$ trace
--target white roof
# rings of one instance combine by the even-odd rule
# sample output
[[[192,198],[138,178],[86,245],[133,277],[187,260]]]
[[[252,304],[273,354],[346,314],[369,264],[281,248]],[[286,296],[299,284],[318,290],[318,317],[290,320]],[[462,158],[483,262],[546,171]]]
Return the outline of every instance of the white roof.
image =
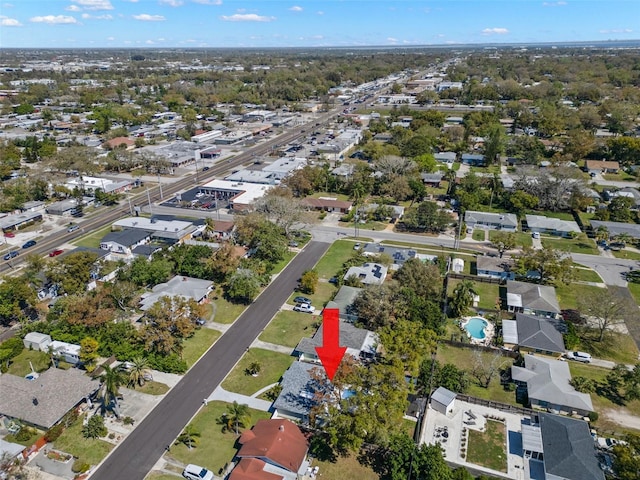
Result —
[[[63,353],[79,356],[81,348],[81,346],[76,344],[72,344],[65,342],[56,341],[52,341],[50,346],[54,352],[60,354],[65,354]]]
[[[575,221],[570,221],[538,215],[526,215],[527,224],[530,229],[540,229],[551,230],[561,232],[573,232],[580,233],[581,231],[578,225]]]
[[[260,184],[256,184],[248,182],[235,182],[216,179],[202,186],[201,188],[209,188],[214,190],[218,189],[221,190],[238,192],[238,195],[233,198],[233,202],[241,204],[249,204],[258,199],[264,196],[271,187],[270,185]]]
[[[24,338],[25,341],[38,343],[38,344],[45,340],[50,342],[52,340],[51,339],[50,335],[41,333],[39,332],[29,332]]]
[[[443,405],[448,406],[454,401],[456,397],[456,393],[449,390],[444,387],[438,387],[432,395],[431,397],[431,401],[435,401]]]
[[[144,217],[128,217],[112,223],[115,226],[126,228],[142,229],[156,232],[161,231],[165,231],[174,232],[187,230],[188,228],[193,226],[192,222],[176,220],[169,221],[156,219],[152,219]]]
[[[542,439],[541,430],[539,426],[527,425],[522,425],[522,447],[524,451],[538,452],[542,453],[543,451]]]
[[[507,294],[507,305],[511,307],[522,307],[522,298],[520,294],[508,293]]]
[[[517,323],[515,320],[503,320],[502,324],[503,334],[503,342],[511,344],[518,344]]]

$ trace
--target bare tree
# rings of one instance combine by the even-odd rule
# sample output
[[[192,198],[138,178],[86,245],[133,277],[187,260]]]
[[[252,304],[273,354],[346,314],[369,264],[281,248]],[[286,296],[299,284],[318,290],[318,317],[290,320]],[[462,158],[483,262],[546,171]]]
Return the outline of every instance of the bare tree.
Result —
[[[255,207],[256,211],[262,213],[277,225],[283,229],[288,237],[293,226],[297,224],[304,224],[309,223],[308,209],[303,205],[299,199],[293,197],[287,189],[283,188],[276,188],[271,190],[257,202]]]
[[[602,341],[607,330],[611,330],[617,325],[623,324],[627,318],[633,315],[630,306],[624,299],[612,294],[609,289],[597,289],[599,290],[587,296],[583,296],[579,302],[579,311],[586,316],[589,323],[597,329],[599,333],[599,341]]]
[[[480,350],[476,350],[473,355],[472,368],[470,373],[472,377],[476,379],[481,387],[488,388],[491,381],[503,366],[505,361],[500,352],[497,351],[490,355],[490,360],[488,361]]]

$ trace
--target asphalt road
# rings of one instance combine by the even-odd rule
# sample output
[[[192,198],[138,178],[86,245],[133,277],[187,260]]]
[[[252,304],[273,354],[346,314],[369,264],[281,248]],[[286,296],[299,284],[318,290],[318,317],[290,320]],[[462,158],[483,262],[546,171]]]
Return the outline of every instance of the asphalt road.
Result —
[[[331,244],[312,241],[292,261],[214,345],[188,372],[183,378],[115,450],[106,459],[90,477],[94,480],[111,480],[116,479],[141,480],[145,477],[165,451],[165,446],[170,445],[200,408],[204,398],[208,397],[240,359],[251,344],[267,325],[295,288],[302,273],[314,266]]]

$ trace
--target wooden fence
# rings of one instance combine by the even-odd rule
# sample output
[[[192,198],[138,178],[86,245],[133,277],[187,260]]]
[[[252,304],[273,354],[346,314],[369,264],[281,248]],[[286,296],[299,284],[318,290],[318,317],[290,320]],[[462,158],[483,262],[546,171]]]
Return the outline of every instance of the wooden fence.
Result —
[[[537,412],[531,409],[495,401],[482,399],[479,398],[457,393],[456,395],[456,399],[469,403],[489,407],[502,411],[521,415],[536,416]]]

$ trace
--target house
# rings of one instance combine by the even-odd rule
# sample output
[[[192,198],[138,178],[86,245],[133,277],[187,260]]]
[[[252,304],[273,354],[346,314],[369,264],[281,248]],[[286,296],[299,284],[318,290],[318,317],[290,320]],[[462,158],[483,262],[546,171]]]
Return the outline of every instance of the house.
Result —
[[[381,285],[384,281],[387,275],[387,268],[383,265],[375,263],[366,263],[363,265],[350,267],[344,276],[344,280],[347,280],[349,277],[354,276],[364,285]]]
[[[341,321],[339,325],[339,345],[347,348],[346,353],[357,359],[370,360],[374,358],[377,352],[379,341],[376,334],[365,329],[355,327],[352,323]],[[323,342],[323,326],[321,325],[312,338],[303,337],[294,350],[294,354],[298,356],[300,360],[312,363],[319,363],[319,358],[317,354],[316,347],[322,346]]]
[[[442,152],[436,153],[435,152],[434,157],[436,161],[441,163],[452,164],[455,162],[456,158],[456,153],[447,151],[448,152]]]
[[[332,212],[347,213],[351,210],[353,203],[349,201],[342,201],[335,198],[319,197],[321,198],[306,198],[302,200],[302,204],[312,209],[323,211]]]
[[[154,254],[162,250],[162,247],[155,245],[144,244],[146,245],[139,245],[133,248],[131,252],[134,256],[138,256],[146,258],[150,260]]]
[[[478,276],[486,277],[503,280],[511,280],[515,279],[515,272],[513,271],[514,263],[511,259],[501,258],[494,256],[478,256],[476,259],[476,271]]]
[[[528,228],[532,232],[549,234],[564,237],[572,237],[582,232],[575,221],[564,220],[538,215],[526,215],[526,220]]]
[[[601,174],[604,173],[618,173],[620,169],[619,163],[616,161],[609,161],[585,160],[585,170],[589,173]]]
[[[423,182],[426,186],[435,188],[439,188],[442,180],[444,176],[442,173],[421,173],[421,178]]]
[[[31,350],[47,352],[52,340],[50,335],[37,332],[29,332],[24,336],[23,343],[25,348]]]
[[[107,141],[102,144],[102,148],[109,150],[112,150],[118,148],[129,149],[135,146],[135,141],[126,137],[116,137]]]
[[[606,228],[610,237],[615,237],[622,234],[626,234],[636,239],[640,239],[640,225],[620,222],[600,221],[595,220],[591,220],[591,225],[594,231],[598,230],[598,228],[602,227]]]
[[[174,276],[169,282],[159,284],[153,287],[151,292],[143,294],[140,303],[140,309],[144,311],[148,310],[162,297],[180,297],[184,299],[194,299],[198,304],[206,303],[207,297],[213,286],[213,282],[196,278],[181,276]]]
[[[410,248],[396,247],[378,244],[376,243],[368,243],[364,245],[362,253],[366,256],[377,256],[383,254],[387,255],[392,259],[394,264],[400,266],[404,264],[407,260],[415,258],[420,258],[416,250]]]
[[[24,458],[20,455],[25,451],[25,446],[15,443],[9,442],[3,439],[0,439],[0,459],[2,459],[3,463],[5,462],[17,460],[21,460]]]
[[[570,415],[575,414],[586,416],[593,411],[593,407],[590,395],[576,391],[570,384],[571,376],[568,363],[557,359],[530,354],[525,354],[524,359],[525,367],[511,366],[511,377],[519,388],[526,388],[527,395],[532,408],[547,410],[551,412]]]
[[[552,318],[556,318],[560,313],[560,309],[554,287],[511,280],[506,283],[506,300],[507,310],[514,313],[523,313],[536,316]]]
[[[325,308],[333,308],[339,310],[339,318],[344,321],[355,322],[357,319],[357,315],[353,314],[351,307],[355,299],[363,289],[344,285],[342,285],[332,300],[328,302]]]
[[[500,230],[515,232],[518,227],[518,220],[516,215],[509,213],[493,213],[474,211],[466,211],[465,214],[464,220],[467,226],[471,228],[480,228]]]
[[[436,389],[431,396],[429,406],[431,408],[444,415],[450,415],[453,411],[455,403],[456,393],[449,390],[441,386]]]
[[[554,321],[544,318],[517,313],[515,320],[503,320],[502,324],[503,332],[503,341],[506,348],[517,349],[522,353],[543,353],[548,355],[561,354],[565,352],[565,346],[562,334],[563,325],[558,321]]]
[[[274,417],[279,417],[291,419],[298,422],[308,423],[309,414],[311,410],[317,403],[316,394],[324,392],[327,387],[316,380],[312,378],[312,370],[321,368],[314,364],[298,361],[293,363],[283,375],[282,380],[280,384],[282,388],[280,394],[273,404],[274,412]]]
[[[638,189],[631,187],[626,187],[621,189],[616,193],[619,195],[621,194],[627,196],[625,197],[630,198],[633,200],[633,204],[631,208],[636,210],[640,208],[640,192]]]
[[[532,445],[526,441],[529,436],[525,434],[525,430],[523,425],[523,448],[526,457],[528,452],[536,452],[530,449],[541,444],[545,478],[549,480],[604,480],[605,476],[598,463],[593,438],[590,433],[588,423],[584,421],[562,416],[540,413],[538,417],[538,425],[540,442],[536,442]]]
[[[484,155],[478,154],[470,154],[462,154],[461,159],[462,164],[473,166],[486,166],[487,162]]]
[[[0,414],[46,430],[52,427],[70,410],[93,395],[98,389],[100,385],[98,381],[90,378],[82,370],[71,368],[66,370],[51,368],[41,373],[36,379],[31,380],[18,376],[7,374],[0,375]]]
[[[114,230],[120,229],[129,230],[140,230],[150,234],[150,239],[156,239],[159,241],[170,243],[180,243],[191,238],[198,228],[193,222],[189,221],[172,219],[173,217],[164,218],[155,216],[150,218],[142,217],[128,217],[118,220],[111,225]],[[147,243],[143,241],[141,244]]]
[[[53,341],[49,344],[48,348],[51,352],[57,359],[62,360],[73,365],[77,365],[80,361],[80,354],[81,346],[76,344],[58,341]]]
[[[215,220],[212,226],[207,228],[211,235],[215,238],[222,240],[226,240],[230,239],[232,235],[235,230],[235,222],[231,221],[227,221]]]
[[[305,474],[309,465],[306,457],[308,449],[308,441],[296,424],[286,419],[264,419],[258,421],[252,429],[243,432],[238,442],[241,446],[236,456],[240,460],[230,475],[228,480],[295,480]]]
[[[400,219],[404,216],[405,207],[398,205],[384,205],[390,208],[390,217],[392,221],[396,221]],[[380,205],[376,203],[369,203],[358,208],[358,212],[370,213],[372,214],[378,209]]]
[[[115,253],[131,255],[133,249],[149,242],[151,238],[152,232],[147,230],[137,229],[125,229],[120,231],[114,231],[107,234],[100,240],[100,248]]]

